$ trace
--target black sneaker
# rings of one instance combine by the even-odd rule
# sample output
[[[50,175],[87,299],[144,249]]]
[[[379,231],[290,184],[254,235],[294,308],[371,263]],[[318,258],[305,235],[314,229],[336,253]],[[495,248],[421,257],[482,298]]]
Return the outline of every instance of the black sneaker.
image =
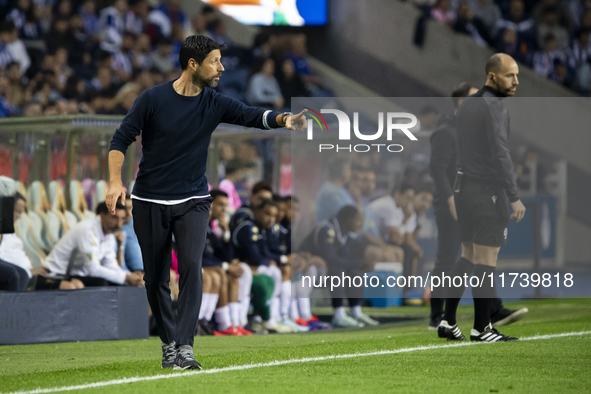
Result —
[[[181,345],[178,350],[174,364],[174,369],[177,370],[198,369],[202,369],[201,364],[195,361],[192,348],[187,345]]]
[[[528,312],[528,308],[522,308],[518,310],[513,311],[508,309],[502,308],[499,312],[492,316],[491,317],[491,322],[493,327],[497,327],[511,324],[517,321],[522,319]]]
[[[508,336],[500,333],[489,324],[481,334],[476,329],[472,329],[470,337],[471,341],[488,342],[509,342],[518,341],[518,338]]]
[[[175,364],[175,360],[177,355],[176,343],[174,341],[170,344],[162,343],[162,363],[161,368],[164,369],[169,368],[173,368]]]
[[[457,324],[450,326],[446,320],[442,320],[437,329],[439,338],[445,338],[452,341],[462,341],[466,339],[457,326]]]
[[[443,319],[444,314],[442,313],[435,317],[431,317],[430,320],[428,327],[429,332],[430,331],[434,331],[437,330],[439,325]]]
[[[213,335],[213,328],[211,322],[205,319],[201,319],[198,323],[198,332],[199,336],[208,336]]]

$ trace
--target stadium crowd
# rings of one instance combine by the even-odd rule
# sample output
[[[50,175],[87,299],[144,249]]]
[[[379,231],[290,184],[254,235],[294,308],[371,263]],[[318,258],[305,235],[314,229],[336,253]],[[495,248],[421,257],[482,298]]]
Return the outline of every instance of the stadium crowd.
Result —
[[[88,113],[86,114],[126,114],[140,93],[149,87],[177,78],[180,74],[178,55],[182,41],[191,34],[203,34],[226,44],[223,61],[226,70],[218,88],[221,92],[255,105],[278,109],[288,107],[292,96],[325,95],[330,93],[312,72],[307,60],[306,36],[302,34],[290,34],[275,36],[263,33],[257,36],[251,48],[243,48],[233,43],[226,33],[225,23],[213,7],[207,6],[190,18],[181,8],[181,0],[167,0],[163,2],[143,0],[58,0],[52,1],[6,0],[0,2],[0,93],[0,117]]]
[[[471,36],[480,46],[489,47],[499,52],[508,54],[518,61],[532,68],[537,73],[587,96],[591,94],[591,2],[587,0],[460,0],[438,0],[432,5],[420,5],[426,15],[439,22],[447,25],[456,32]]]

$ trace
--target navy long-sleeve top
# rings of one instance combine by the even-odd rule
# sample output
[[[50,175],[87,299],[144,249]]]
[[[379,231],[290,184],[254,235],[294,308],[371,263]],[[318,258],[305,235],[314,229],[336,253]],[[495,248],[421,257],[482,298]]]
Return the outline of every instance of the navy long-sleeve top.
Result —
[[[337,219],[334,217],[318,224],[315,228],[304,240],[300,246],[300,250],[304,251],[323,258],[329,266],[345,269],[360,267],[361,261],[353,257],[350,250],[350,245],[347,234],[341,231],[340,224]]]
[[[260,227],[254,222],[249,220],[245,220],[237,226],[232,235],[232,241],[235,253],[235,257],[252,266],[269,266],[271,261],[275,261],[268,247],[267,234],[267,230]]]
[[[184,96],[175,92],[172,81],[148,89],[139,96],[115,133],[111,142],[110,149],[125,153],[128,147],[141,134],[143,155],[132,194],[141,198],[160,200],[178,200],[193,197],[208,196],[208,187],[205,175],[208,149],[211,135],[220,123],[228,123],[257,128],[278,128],[276,118],[279,112],[249,106],[206,87],[196,96]]]
[[[202,265],[204,267],[221,267],[223,262],[231,262],[233,254],[232,250],[231,239],[227,242],[216,235],[212,226],[211,222],[209,222],[207,230],[205,247],[203,252]]]

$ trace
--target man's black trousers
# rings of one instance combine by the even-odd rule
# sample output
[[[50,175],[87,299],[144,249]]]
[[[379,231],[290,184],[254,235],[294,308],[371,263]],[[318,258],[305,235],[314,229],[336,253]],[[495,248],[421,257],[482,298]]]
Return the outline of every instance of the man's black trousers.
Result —
[[[448,203],[445,200],[440,202],[434,202],[434,211],[438,233],[438,250],[434,268],[432,272],[432,276],[439,276],[444,272],[449,276],[453,267],[457,261],[461,244],[460,240],[459,225],[450,212]],[[446,295],[445,289],[441,287],[433,288],[431,295],[431,317],[434,318],[442,314]],[[497,297],[492,299],[490,312],[491,316],[495,315],[502,307],[502,301]]]
[[[168,344],[175,340],[178,345],[192,345],[202,299],[202,257],[205,244],[211,198],[193,199],[183,203],[174,205],[165,205],[133,199],[134,230],[138,238],[144,264],[144,278],[149,304],[156,322],[161,341]],[[176,325],[171,303],[169,284],[173,233],[174,234],[178,260],[179,281],[178,318]]]

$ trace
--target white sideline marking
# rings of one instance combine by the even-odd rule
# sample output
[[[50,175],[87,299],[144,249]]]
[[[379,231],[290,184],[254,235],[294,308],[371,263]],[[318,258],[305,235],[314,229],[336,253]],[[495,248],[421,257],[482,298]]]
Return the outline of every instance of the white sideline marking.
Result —
[[[172,374],[127,378],[86,384],[74,386],[67,386],[27,391],[12,392],[8,394],[39,394],[78,390],[145,381],[183,377],[204,374],[211,374],[225,372],[284,365],[288,364],[312,362],[330,360],[382,355],[386,355],[436,349],[489,344],[481,342],[463,342],[454,344],[438,345],[434,345],[392,350],[387,350],[365,353],[358,353],[307,358],[276,361],[265,363],[251,364],[210,369],[198,371],[189,371]],[[520,338],[520,341],[547,339],[572,336],[577,336],[591,334],[591,331],[581,331],[556,334],[542,335]]]

